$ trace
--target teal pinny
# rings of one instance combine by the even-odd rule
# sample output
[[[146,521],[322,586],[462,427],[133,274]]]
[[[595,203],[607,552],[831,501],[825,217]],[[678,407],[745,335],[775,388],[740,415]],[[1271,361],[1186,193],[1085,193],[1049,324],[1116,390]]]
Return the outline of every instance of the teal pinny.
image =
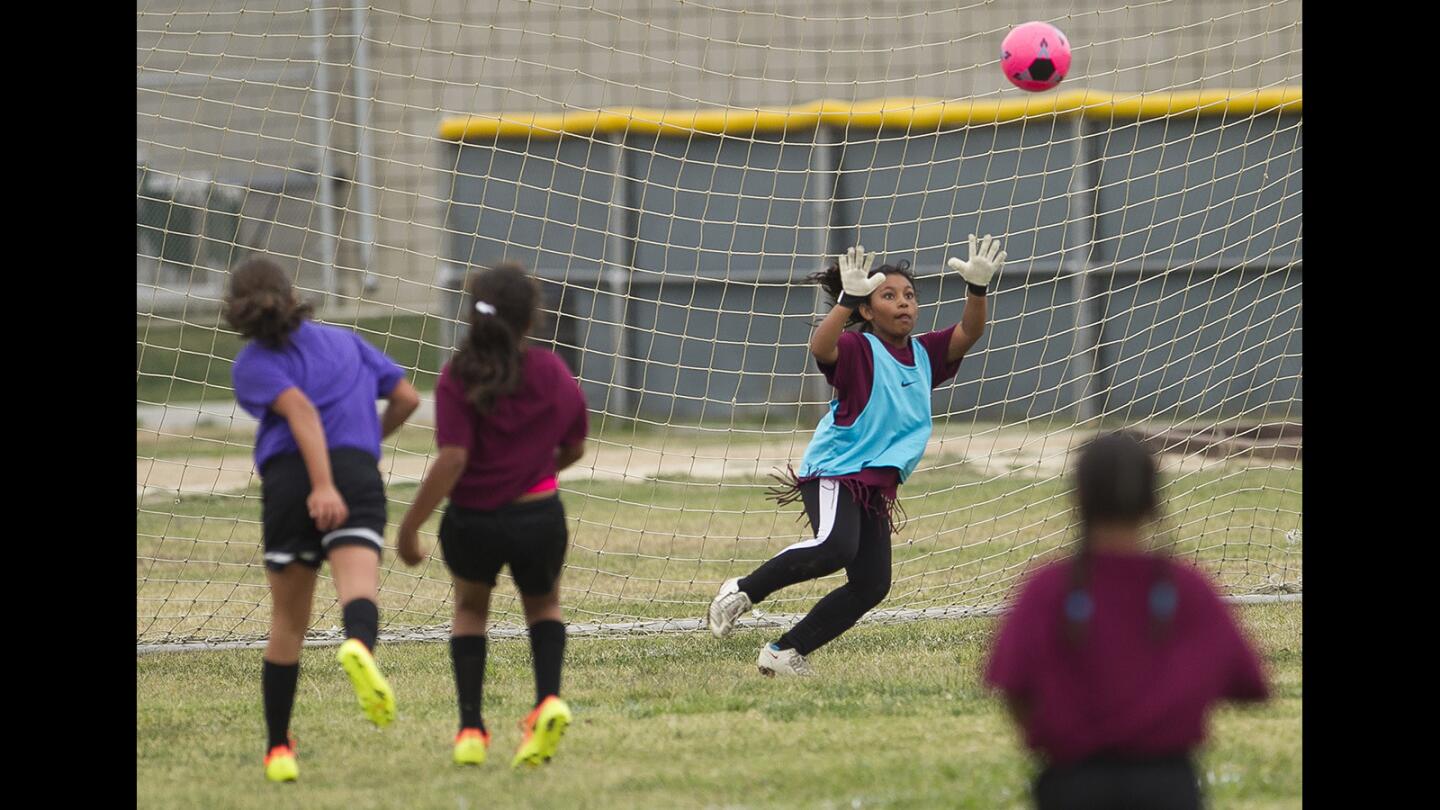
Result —
[[[840,401],[832,399],[828,412],[821,420],[803,458],[800,477],[834,477],[853,474],[867,468],[896,467],[902,484],[913,471],[923,454],[932,429],[931,386],[933,374],[928,353],[922,349],[915,351],[915,366],[907,366],[897,361],[876,336],[866,331],[865,336],[872,354],[874,374],[869,399],[857,419],[849,426],[836,426],[834,417]]]

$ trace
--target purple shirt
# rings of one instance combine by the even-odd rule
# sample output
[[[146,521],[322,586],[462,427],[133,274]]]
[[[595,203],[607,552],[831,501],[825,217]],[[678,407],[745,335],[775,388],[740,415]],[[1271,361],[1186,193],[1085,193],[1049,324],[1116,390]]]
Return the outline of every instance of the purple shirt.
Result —
[[[555,451],[560,446],[575,446],[585,439],[589,427],[585,396],[562,358],[545,349],[533,346],[525,350],[520,384],[515,392],[496,399],[489,412],[482,418],[467,401],[464,386],[449,364],[443,369],[436,389],[436,446],[462,446],[468,453],[466,467],[450,495],[451,503],[470,509],[493,510],[514,500],[535,485],[556,474]]]
[[[834,415],[836,426],[846,426],[854,423],[870,399],[874,377],[874,361],[869,343],[860,331],[844,331],[836,344],[839,355],[835,364],[816,363],[828,382],[835,388],[835,396],[839,403]],[[922,334],[910,340],[904,348],[896,348],[882,340],[880,341],[897,361],[910,367],[915,365],[914,347],[917,342],[926,352],[932,369],[932,390],[955,376],[961,361],[948,362],[949,343],[958,324],[945,329]],[[865,469],[843,478],[854,479],[867,486],[880,489],[890,501],[895,499],[899,483],[899,470],[893,467]]]
[[[253,342],[242,348],[232,366],[232,378],[236,399],[243,409],[260,420],[255,441],[254,462],[263,475],[264,464],[275,455],[299,450],[287,420],[269,407],[282,392],[295,386],[309,399],[319,413],[328,448],[346,447],[365,450],[379,459],[381,433],[375,400],[389,396],[405,372],[384,354],[352,331],[304,320],[283,347],[275,350]]]
[[[1089,591],[1095,607],[1084,638],[1074,647],[1065,636],[1064,601],[1071,587],[1070,560],[1044,566],[1028,580],[1011,612],[1002,621],[985,675],[985,682],[1029,706],[1023,727],[1027,744],[1053,764],[1072,763],[1102,752],[1136,756],[1161,756],[1189,752],[1204,740],[1209,709],[1220,699],[1264,700],[1269,691],[1257,657],[1207,578],[1187,564],[1169,562],[1179,601],[1166,638],[1152,641],[1148,601],[1157,563],[1154,555],[1097,553],[1092,556]]]

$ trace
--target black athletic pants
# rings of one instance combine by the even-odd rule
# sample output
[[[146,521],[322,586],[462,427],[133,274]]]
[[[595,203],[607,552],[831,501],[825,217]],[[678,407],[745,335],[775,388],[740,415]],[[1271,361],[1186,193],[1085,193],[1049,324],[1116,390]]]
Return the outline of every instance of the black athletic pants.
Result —
[[[1113,757],[1096,757],[1072,765],[1046,767],[1034,784],[1034,798],[1038,810],[1061,808],[1068,810],[1198,810],[1202,807],[1196,772],[1189,757],[1183,755],[1162,758],[1144,759]]]
[[[785,634],[787,641],[802,655],[807,655],[842,634],[885,598],[891,586],[891,537],[888,515],[882,505],[868,512],[838,480],[818,479],[801,484],[801,494],[815,537],[790,546],[739,582],[739,587],[757,604],[776,590],[846,569],[848,581],[821,599],[803,620]]]

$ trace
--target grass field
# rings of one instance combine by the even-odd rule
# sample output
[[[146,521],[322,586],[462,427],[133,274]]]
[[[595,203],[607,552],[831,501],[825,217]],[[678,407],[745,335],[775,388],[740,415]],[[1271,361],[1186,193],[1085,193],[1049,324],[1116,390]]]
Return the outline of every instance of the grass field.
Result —
[[[455,712],[448,651],[444,644],[385,644],[380,658],[401,696],[401,721],[381,733],[364,724],[328,647],[306,651],[296,716],[302,784],[272,787],[260,775],[263,735],[256,650],[164,653],[137,657],[137,800],[143,807],[730,807],[1006,807],[1023,805],[1033,770],[1000,706],[978,687],[978,674],[994,620],[975,619],[861,626],[811,658],[823,677],[803,683],[763,680],[752,669],[756,648],[774,631],[744,630],[721,642],[704,635],[572,639],[564,688],[578,714],[558,761],[542,774],[512,774],[506,766],[533,696],[525,641],[498,638],[492,646],[486,710],[495,739],[494,760],[480,771],[459,771],[447,763]],[[576,624],[701,617],[717,585],[807,534],[797,505],[779,509],[766,499],[764,475],[732,474],[727,459],[797,460],[808,436],[793,425],[733,424],[720,431],[605,418],[593,423],[592,451],[562,487],[572,535],[561,596],[569,619]],[[137,644],[262,637],[268,624],[268,598],[261,561],[258,481],[249,466],[253,425],[202,423],[174,434],[137,426]],[[936,424],[958,450],[936,449],[902,491],[909,522],[894,540],[894,586],[882,608],[998,607],[1028,569],[1072,540],[1068,483],[1033,453],[1002,457],[996,449],[1013,433],[1055,460],[1070,442],[1062,425]],[[1301,466],[1234,460],[1169,471],[1163,534],[1177,556],[1199,563],[1231,593],[1274,593],[1300,590]],[[1221,711],[1201,766],[1213,807],[1295,807],[1300,805],[1300,604],[1246,606],[1240,611],[1272,667],[1278,698],[1265,708]],[[240,341],[221,331],[152,319],[137,327],[137,403],[229,401],[229,366]],[[435,557],[411,570],[386,555],[380,600],[387,631],[441,627],[450,619],[450,580],[433,542],[438,513],[424,530]],[[353,323],[430,388],[438,363],[431,318],[399,316]],[[391,504],[388,544],[434,445],[431,429],[407,426],[385,449]],[[830,579],[786,589],[761,606],[770,614],[802,612],[837,582]],[[312,628],[322,634],[341,623],[328,581],[319,587]],[[502,581],[491,613],[499,626],[516,626],[519,611],[510,583]],[[201,479],[198,491],[158,484],[179,467]],[[681,464],[649,469],[645,454]]]
[[[588,480],[565,485],[564,498],[572,532],[562,600],[574,621],[588,623],[700,616],[719,582],[751,568],[806,533],[798,505],[776,510],[757,482],[698,480]],[[1064,547],[1071,539],[1068,485],[1064,480],[982,475],[961,466],[919,472],[906,485],[905,503],[911,520],[894,541],[894,585],[884,607],[997,606],[1035,560]],[[137,511],[137,639],[143,643],[265,634],[269,605],[261,562],[258,486],[241,492],[177,497],[143,503]],[[1171,478],[1167,490],[1168,527],[1175,555],[1198,562],[1232,593],[1264,593],[1298,588],[1302,552],[1286,536],[1301,524],[1300,470],[1222,468]],[[432,538],[440,516],[436,512],[422,535],[435,554],[425,564],[409,570],[388,555],[382,575],[381,601],[388,622],[403,626],[434,626],[449,621],[449,578]],[[769,613],[803,611],[834,584],[833,579],[790,588],[765,603]],[[314,626],[323,629],[340,623],[329,585],[321,585]],[[493,608],[496,622],[516,622],[518,609],[511,587],[502,582]],[[413,497],[414,484],[390,486],[391,544],[395,525]]]
[[[821,676],[807,681],[763,679],[753,668],[754,651],[769,636],[750,630],[719,641],[697,634],[625,639],[571,639],[563,688],[577,715],[556,759],[541,772],[511,772],[507,762],[520,738],[515,726],[534,700],[528,643],[521,639],[492,641],[484,709],[494,738],[491,760],[479,769],[458,769],[447,760],[456,717],[447,645],[418,643],[382,645],[379,658],[398,694],[401,715],[393,727],[376,731],[363,720],[329,646],[305,651],[293,729],[299,740],[301,782],[269,785],[261,774],[264,734],[260,702],[258,650],[166,653],[137,656],[137,800],[140,807],[315,808],[477,808],[494,806],[548,808],[998,808],[1023,806],[1034,770],[1000,704],[978,684],[994,621],[978,618],[859,627],[810,657]],[[1301,805],[1301,604],[1239,607],[1239,615],[1265,656],[1276,696],[1268,705],[1219,710],[1200,760],[1203,787],[1215,808],[1287,808]]]

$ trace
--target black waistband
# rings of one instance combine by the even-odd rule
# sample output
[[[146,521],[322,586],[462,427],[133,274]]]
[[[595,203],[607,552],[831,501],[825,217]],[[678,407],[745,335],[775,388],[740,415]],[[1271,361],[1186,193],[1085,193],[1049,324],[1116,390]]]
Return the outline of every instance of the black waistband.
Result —
[[[493,509],[486,510],[469,508],[451,503],[447,508],[462,516],[483,516],[512,515],[538,511],[558,506],[562,503],[557,489],[551,496],[530,501],[512,502]]]
[[[1082,760],[1064,765],[1059,767],[1104,767],[1127,766],[1176,766],[1193,767],[1193,759],[1190,752],[1158,755],[1147,755],[1117,752],[1103,752],[1089,756]]]
[[[377,465],[379,461],[372,452],[363,449],[350,447],[329,447],[328,452],[329,458],[333,461],[362,461]],[[263,477],[274,465],[286,463],[304,465],[303,455],[297,450],[279,453],[269,457],[259,469],[259,473]]]

